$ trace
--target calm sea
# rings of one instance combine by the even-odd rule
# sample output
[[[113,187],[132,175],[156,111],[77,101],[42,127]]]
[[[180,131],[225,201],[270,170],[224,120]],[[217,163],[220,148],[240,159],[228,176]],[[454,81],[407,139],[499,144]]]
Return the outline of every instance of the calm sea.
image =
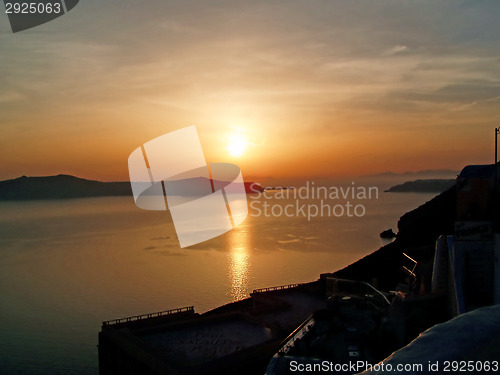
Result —
[[[404,194],[384,193],[381,187],[378,198],[349,200],[352,205],[362,204],[365,211],[364,216],[329,216],[308,218],[301,215],[300,204],[319,205],[318,199],[270,198],[265,200],[271,207],[292,205],[287,215],[279,215],[279,207],[265,216],[262,197],[249,211],[251,215],[236,229],[207,242],[185,249],[179,247],[171,218],[167,212],[143,211],[135,206],[132,198],[124,197],[0,203],[0,374],[97,374],[97,337],[102,321],[128,316],[193,305],[199,313],[223,304],[246,297],[253,289],[270,286],[311,281],[317,279],[320,273],[335,271],[382,246],[385,242],[378,237],[381,230],[395,228],[399,216],[429,200],[433,194]],[[346,204],[346,200],[326,199],[323,203],[332,206]],[[262,214],[256,217],[258,207]]]

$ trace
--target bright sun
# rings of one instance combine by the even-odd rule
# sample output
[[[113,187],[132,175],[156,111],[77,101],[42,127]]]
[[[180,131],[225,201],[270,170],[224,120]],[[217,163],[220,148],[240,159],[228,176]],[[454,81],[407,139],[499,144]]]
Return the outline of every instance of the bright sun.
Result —
[[[243,138],[239,137],[233,137],[229,140],[229,144],[227,148],[232,156],[241,156],[245,150],[247,144]]]

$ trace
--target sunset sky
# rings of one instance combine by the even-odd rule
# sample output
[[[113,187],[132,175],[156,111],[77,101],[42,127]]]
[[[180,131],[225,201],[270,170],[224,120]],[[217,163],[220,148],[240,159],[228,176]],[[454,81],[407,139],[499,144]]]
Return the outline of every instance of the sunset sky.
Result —
[[[182,127],[196,125],[208,162],[236,162],[245,176],[350,176],[391,171],[400,172],[427,169],[461,169],[465,164],[492,163],[494,126],[500,126],[500,1],[419,1],[253,0],[237,1],[147,0],[82,0],[70,13],[41,26],[13,35],[1,4],[0,27],[0,179],[65,173],[105,181],[128,180],[127,158],[134,149],[149,140]]]

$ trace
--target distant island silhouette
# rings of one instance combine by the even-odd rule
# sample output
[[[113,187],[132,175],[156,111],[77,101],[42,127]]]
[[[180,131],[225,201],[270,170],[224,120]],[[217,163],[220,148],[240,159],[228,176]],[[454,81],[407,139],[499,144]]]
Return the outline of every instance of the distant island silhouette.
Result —
[[[401,184],[395,185],[391,187],[384,192],[409,192],[432,193],[440,193],[450,188],[456,183],[456,179],[417,179],[419,180],[408,181]]]
[[[14,179],[0,181],[0,201],[23,200],[62,199],[115,196],[132,196],[132,192],[130,182],[104,182],[76,177],[71,175],[60,174],[55,176],[31,177],[24,176]],[[264,190],[261,186],[253,182],[244,182],[246,193],[258,192]],[[206,184],[206,177],[190,178],[190,183],[193,187],[193,192],[199,191],[197,187],[202,184]],[[223,186],[227,184],[223,181],[214,181],[215,186]],[[181,189],[176,189],[176,181],[169,182],[173,191]],[[181,195],[189,195],[192,193],[184,189]],[[183,183],[183,188],[187,185]]]
[[[409,177],[425,179],[429,179],[433,178],[438,179],[442,179],[443,177],[454,176],[458,175],[459,171],[447,169],[427,169],[429,170],[412,171],[408,171],[399,173],[390,171],[381,173],[365,175],[361,177],[378,177],[382,178],[401,177]]]

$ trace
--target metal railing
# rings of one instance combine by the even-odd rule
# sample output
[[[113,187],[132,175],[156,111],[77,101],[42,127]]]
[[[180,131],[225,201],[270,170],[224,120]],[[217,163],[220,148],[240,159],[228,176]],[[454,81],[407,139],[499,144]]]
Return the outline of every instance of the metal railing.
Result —
[[[408,274],[414,278],[416,278],[415,270],[417,266],[418,262],[410,257],[405,253],[403,251],[402,255],[406,257],[409,261],[408,267],[407,267],[404,265],[402,265],[403,270],[408,273]]]
[[[298,283],[294,284],[291,284],[279,286],[270,287],[257,289],[254,290],[253,293],[261,293],[265,292],[283,290],[293,288],[303,285],[304,284]]]
[[[194,313],[194,306],[185,307],[168,310],[157,312],[152,313],[133,316],[117,319],[102,322],[103,326],[107,326],[131,322],[138,321],[146,319],[154,318],[182,313]]]

